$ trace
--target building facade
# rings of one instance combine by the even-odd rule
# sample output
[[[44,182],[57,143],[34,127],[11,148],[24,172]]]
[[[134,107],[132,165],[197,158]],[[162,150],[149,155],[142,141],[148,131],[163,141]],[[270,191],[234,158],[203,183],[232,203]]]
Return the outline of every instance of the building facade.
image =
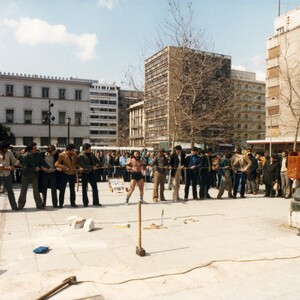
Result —
[[[119,94],[118,88],[114,85],[110,85],[98,83],[93,83],[90,89],[90,110],[89,114],[90,124],[90,130],[89,135],[90,139],[90,143],[95,146],[116,146],[118,143],[118,92]]]
[[[0,72],[0,101],[1,105],[0,118],[1,123],[10,127],[12,132],[15,136],[15,145],[26,145],[34,141],[40,146],[52,144],[63,147],[67,144],[68,140],[73,143],[79,148],[85,142],[89,141],[89,89],[92,82],[89,80],[70,78],[71,79],[45,76],[6,73]]]
[[[285,149],[291,148],[294,140],[299,142],[300,93],[300,8],[298,8],[276,18],[274,24],[274,35],[267,40],[266,45],[267,50],[266,65],[266,128],[266,137],[270,143],[274,145],[277,143],[285,144]]]
[[[119,89],[118,113],[118,146],[127,146],[130,144],[129,139],[130,125],[129,127],[130,119],[129,115],[130,113],[130,106],[134,104],[143,100],[143,93],[139,91],[133,90],[125,90]]]
[[[244,148],[247,144],[247,140],[257,140],[265,138],[265,82],[256,80],[256,74],[252,72],[241,71],[232,69],[231,72],[231,78],[234,85],[234,90],[238,98],[235,107],[233,115],[234,120],[233,125],[233,142],[235,146]]]
[[[190,49],[168,46],[145,60],[145,95],[144,99],[145,121],[145,138],[147,147],[162,147],[169,148],[173,142],[190,142],[190,135],[186,125],[190,115],[184,115],[187,111],[188,104],[183,104],[185,100],[191,98],[191,90],[189,90],[193,83],[196,90],[200,90],[200,80],[209,74],[205,80],[209,77],[214,81],[217,77],[230,78],[231,58],[228,56],[212,53],[198,51]],[[199,112],[199,105],[206,106],[206,100],[201,98],[201,100],[197,99]],[[202,133],[210,137],[211,128],[205,128]],[[196,98],[203,97],[204,93],[199,92]],[[211,91],[205,91],[208,98]],[[218,90],[218,84],[215,84],[215,90]],[[196,142],[201,142],[201,136]],[[201,74],[201,66],[205,66],[204,67]],[[186,109],[184,114],[182,108]],[[194,79],[194,82],[187,81]],[[176,141],[173,140],[176,135]],[[203,91],[206,89],[202,87]],[[191,122],[196,120],[189,120]]]
[[[144,105],[144,101],[140,101],[140,102],[134,104],[130,106],[129,111],[129,138],[130,146],[143,147],[145,146],[145,122]]]

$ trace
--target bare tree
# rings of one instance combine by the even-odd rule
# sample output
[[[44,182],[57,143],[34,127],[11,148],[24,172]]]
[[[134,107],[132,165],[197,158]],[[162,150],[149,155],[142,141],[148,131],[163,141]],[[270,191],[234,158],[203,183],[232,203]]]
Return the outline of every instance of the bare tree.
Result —
[[[189,140],[192,148],[195,142],[207,142],[211,144],[214,141],[222,140],[225,135],[230,136],[228,129],[231,121],[230,113],[232,110],[235,99],[233,90],[233,86],[230,81],[231,58],[227,56],[215,54],[207,51],[208,45],[203,31],[195,29],[193,21],[193,13],[192,4],[189,2],[185,8],[186,13],[182,10],[181,1],[169,0],[170,17],[165,20],[159,31],[159,41],[156,43],[161,50],[167,46],[172,47],[173,51],[170,51],[169,64],[169,84],[173,87],[167,96],[164,92],[161,96],[156,93],[148,96],[149,97],[154,96],[170,102],[169,105],[172,108],[169,113],[171,126],[172,144],[174,145],[175,140]]]

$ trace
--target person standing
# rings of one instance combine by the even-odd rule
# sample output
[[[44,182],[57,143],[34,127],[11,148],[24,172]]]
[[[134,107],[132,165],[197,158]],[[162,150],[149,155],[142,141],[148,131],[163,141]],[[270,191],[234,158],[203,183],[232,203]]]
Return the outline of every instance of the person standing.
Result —
[[[49,145],[45,154],[43,158],[46,164],[47,164],[47,168],[42,172],[42,184],[43,182],[42,190],[43,206],[46,207],[47,191],[48,187],[50,186],[51,191],[52,203],[54,208],[58,208],[57,189],[57,173],[56,169],[54,165],[58,158],[58,154],[56,152],[56,147],[53,145]]]
[[[200,200],[209,199],[213,198],[209,195],[209,189],[211,185],[211,175],[212,163],[211,156],[212,150],[213,149],[209,148],[205,151],[206,150],[201,150],[201,154],[200,175]]]
[[[186,169],[187,167],[185,189],[184,200],[186,201],[188,200],[189,190],[191,184],[192,182],[192,190],[193,198],[194,200],[198,200],[197,193],[197,185],[200,174],[200,168],[201,160],[199,156],[198,155],[198,151],[197,147],[193,147],[191,151],[191,155],[186,156]]]
[[[76,208],[78,207],[75,202],[76,200],[75,188],[76,174],[76,170],[78,163],[78,158],[75,152],[75,144],[70,144],[66,146],[66,150],[59,154],[58,160],[55,162],[55,166],[61,173],[61,181],[59,197],[59,207],[63,209],[64,201],[65,191],[67,183],[69,183],[70,197],[70,202],[72,207]]]
[[[257,193],[257,186],[256,181],[258,164],[256,159],[250,151],[247,155],[251,161],[251,165],[249,169],[248,168],[247,181],[247,194],[251,194],[256,195]]]
[[[221,180],[221,184],[219,188],[219,193],[218,191],[217,199],[222,199],[222,196],[226,188],[227,188],[228,192],[228,198],[232,198],[232,170],[230,157],[230,153],[227,151],[225,151],[224,157],[221,159],[219,167],[220,172],[222,177]]]
[[[236,199],[239,187],[240,185],[240,192],[241,198],[245,198],[245,189],[248,171],[251,166],[252,163],[248,156],[242,154],[242,150],[241,148],[237,148],[236,153],[233,155],[232,160],[232,166],[234,174],[234,181],[233,198]]]
[[[273,187],[275,183],[279,184],[280,172],[280,167],[277,161],[277,157],[276,154],[272,154],[269,160],[267,160],[263,168],[264,168],[264,177],[265,189],[265,193],[264,197],[275,197],[276,192]]]
[[[134,151],[133,155],[127,164],[127,170],[132,173],[131,174],[130,188],[127,194],[125,205],[126,203],[128,206],[129,200],[134,190],[136,185],[138,186],[140,193],[140,202],[144,204],[148,203],[143,200],[144,190],[144,177],[142,173],[142,171],[146,169],[146,164],[144,160],[141,157],[140,151]]]
[[[176,151],[171,154],[170,163],[171,172],[172,190],[172,194],[173,202],[176,202],[180,200],[179,193],[181,177],[181,173],[185,166],[186,162],[185,158],[185,154],[182,150],[182,149],[181,145],[177,145],[174,149]]]
[[[280,173],[281,183],[282,197],[286,197],[284,198],[287,199],[291,196],[291,181],[289,177],[287,176],[288,158],[288,153],[287,151],[283,151],[282,154],[282,156],[280,164]]]
[[[160,186],[160,198],[159,196],[160,201],[166,201],[164,195],[164,186],[166,179],[166,170],[167,170],[169,166],[169,162],[166,156],[165,155],[165,151],[162,147],[158,152],[157,157],[153,160],[152,164],[154,180],[153,197],[153,202],[158,202],[158,189]]]
[[[37,147],[36,143],[32,143],[26,147],[26,153],[22,157],[22,175],[21,192],[19,196],[18,202],[18,206],[19,210],[23,209],[26,203],[26,199],[29,183],[32,183],[33,193],[37,209],[44,209],[43,203],[39,193],[38,178],[38,170],[46,170],[47,166],[42,160],[40,153],[37,153]]]
[[[98,166],[100,166],[100,163],[96,157],[91,151],[91,144],[87,143],[85,143],[82,147],[82,151],[78,158],[78,164],[82,173],[82,191],[83,203],[84,207],[87,207],[89,203],[87,192],[87,188],[88,182],[89,182],[92,188],[93,198],[93,206],[102,206],[99,202],[98,190],[97,185],[96,179],[95,172]]]
[[[19,162],[15,157],[12,152],[13,151],[9,150],[10,146],[6,141],[1,141],[0,144],[0,185],[3,183],[5,189],[6,189],[9,202],[12,210],[18,210],[18,208],[12,186],[13,183],[12,180],[11,172],[14,171],[14,166],[18,164]]]

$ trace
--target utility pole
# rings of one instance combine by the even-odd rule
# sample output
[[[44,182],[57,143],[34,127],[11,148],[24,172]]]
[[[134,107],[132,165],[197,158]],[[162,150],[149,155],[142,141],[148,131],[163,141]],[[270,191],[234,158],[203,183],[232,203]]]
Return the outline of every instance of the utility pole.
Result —
[[[55,106],[54,105],[49,99],[48,104],[48,111],[47,115],[49,116],[47,116],[48,122],[48,143],[50,146],[51,142],[51,122],[55,120],[55,117],[51,117],[52,113],[51,112],[51,107]]]
[[[67,117],[67,129],[68,127],[67,136],[67,143],[69,146],[70,142],[70,129],[71,117],[69,117],[71,116]]]
[[[280,15],[280,9],[281,11],[280,7],[280,3],[281,5],[280,0],[278,0],[278,18]]]

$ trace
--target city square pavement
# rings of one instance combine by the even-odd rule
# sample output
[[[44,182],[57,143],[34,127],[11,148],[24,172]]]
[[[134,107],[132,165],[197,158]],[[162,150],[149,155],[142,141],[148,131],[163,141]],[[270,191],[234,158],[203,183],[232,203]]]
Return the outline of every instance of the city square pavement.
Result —
[[[138,243],[138,204],[139,194],[137,189],[130,200],[130,205],[124,206],[125,194],[115,194],[109,191],[108,183],[98,183],[101,207],[83,207],[81,189],[77,193],[76,202],[80,208],[71,208],[69,204],[69,195],[67,191],[64,209],[55,209],[49,206],[44,210],[36,210],[31,189],[29,189],[25,209],[19,212],[11,211],[6,194],[0,194],[0,283],[1,299],[36,299],[59,284],[68,276],[76,276],[77,283],[63,288],[50,299],[164,299],[285,299],[300,299],[300,236],[297,236],[298,230],[287,226],[289,213],[290,200],[279,198],[264,198],[261,190],[258,195],[247,195],[246,199],[226,199],[217,199],[171,203],[171,191],[165,191],[167,202],[152,203],[152,183],[146,183],[144,199],[150,203],[142,206],[142,227],[148,227],[152,224],[159,225],[164,224],[162,229],[142,229],[142,246],[147,253],[143,258],[135,254]],[[84,218],[92,218],[96,226],[95,230],[88,232],[83,229],[72,229],[66,220],[73,215]],[[48,246],[51,250],[44,254],[35,254],[32,250],[39,246]],[[15,184],[15,194],[18,199],[21,187]],[[216,198],[217,190],[211,188],[210,195]],[[48,190],[48,204],[50,204],[50,190]],[[183,197],[183,185],[179,193]],[[89,190],[90,203],[92,197]]]

